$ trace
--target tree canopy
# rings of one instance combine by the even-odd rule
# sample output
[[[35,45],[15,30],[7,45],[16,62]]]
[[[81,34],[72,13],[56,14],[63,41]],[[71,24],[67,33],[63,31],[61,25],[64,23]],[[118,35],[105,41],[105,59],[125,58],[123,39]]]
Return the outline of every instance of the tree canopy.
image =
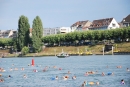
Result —
[[[35,53],[36,52],[40,52],[42,49],[42,43],[43,31],[43,27],[42,22],[39,16],[35,16],[37,17],[33,20],[32,31],[32,45]]]
[[[18,21],[18,29],[17,42],[17,49],[22,50],[22,49],[24,46],[28,46],[29,40],[29,30],[30,26],[29,23],[28,18],[23,15],[21,16],[20,17]]]

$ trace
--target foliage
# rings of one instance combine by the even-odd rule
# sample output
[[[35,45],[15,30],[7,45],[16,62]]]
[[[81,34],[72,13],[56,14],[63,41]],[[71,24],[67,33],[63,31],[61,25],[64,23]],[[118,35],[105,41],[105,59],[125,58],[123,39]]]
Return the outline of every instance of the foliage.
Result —
[[[43,31],[43,27],[42,22],[39,16],[35,16],[37,17],[33,20],[32,31],[32,45],[34,49],[34,52],[40,52],[42,49],[42,41]]]
[[[91,31],[93,30],[88,31],[78,32],[74,32],[65,34],[51,35],[43,37],[42,40],[44,43],[55,43],[66,42],[70,43],[68,42],[74,42],[78,40],[78,41],[87,40],[91,40],[89,41],[94,40],[99,40],[97,41],[106,40],[116,40],[120,38],[121,39],[125,41],[127,38],[130,38],[130,27],[126,27],[126,28],[115,29],[107,30],[95,30]],[[119,41],[121,41],[120,39]]]
[[[29,40],[29,30],[30,26],[29,23],[28,18],[23,15],[21,16],[20,17],[18,21],[18,35],[16,40],[17,42],[17,49],[22,50],[22,49],[24,46],[28,46]]]
[[[126,28],[117,29],[107,30],[95,30],[91,31],[87,32],[89,31],[79,32],[74,32],[66,34],[63,34],[51,35],[38,38],[38,37],[34,35],[37,34],[33,31],[34,34],[33,33],[32,39],[34,40],[32,40],[34,44],[32,45],[35,47],[40,47],[42,46],[42,42],[51,44],[58,43],[59,43],[59,46],[61,42],[68,42],[68,43],[72,42],[76,42],[84,40],[97,40],[95,41],[99,40],[97,41],[106,40],[117,40],[121,42],[122,40],[122,42],[127,41],[125,40],[129,38],[130,40],[130,27],[126,27]],[[14,39],[8,38],[0,38],[0,47],[1,45],[4,49],[5,46],[11,46],[13,45],[15,49],[17,43],[15,42],[17,42],[17,38],[12,38]]]
[[[25,46],[23,47],[21,53],[22,51],[22,55],[27,55],[25,54],[29,53],[29,48]]]
[[[1,45],[4,49],[5,47],[6,46],[12,46],[13,45],[13,41],[12,38],[0,38],[0,47]]]

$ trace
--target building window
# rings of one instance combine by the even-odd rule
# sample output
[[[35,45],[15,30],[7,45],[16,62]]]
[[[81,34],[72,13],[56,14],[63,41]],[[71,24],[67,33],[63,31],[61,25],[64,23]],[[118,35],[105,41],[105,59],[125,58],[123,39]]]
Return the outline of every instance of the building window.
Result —
[[[115,27],[116,26],[113,22],[112,26]]]

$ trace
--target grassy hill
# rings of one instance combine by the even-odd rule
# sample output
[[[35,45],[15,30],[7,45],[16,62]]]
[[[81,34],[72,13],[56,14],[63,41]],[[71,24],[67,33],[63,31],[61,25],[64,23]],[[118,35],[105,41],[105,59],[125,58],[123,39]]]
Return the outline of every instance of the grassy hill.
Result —
[[[96,45],[94,46],[66,46],[52,47],[46,47],[42,52],[33,54],[34,53],[26,55],[29,56],[33,56],[31,55],[35,56],[33,55],[38,56],[42,56],[55,55],[61,52],[62,52],[62,48],[64,52],[67,52],[69,54],[84,54],[82,53],[87,54],[91,53],[94,54],[102,54],[103,53],[102,50],[104,46],[105,45]],[[126,43],[121,43],[113,44],[114,48],[114,51],[117,52],[130,52],[130,42],[124,42]],[[104,53],[106,54],[112,54],[112,52],[110,51],[108,52]]]
[[[103,54],[102,49],[104,46],[105,45],[97,45],[93,46],[65,46],[51,47],[45,47],[45,49],[39,53],[30,53],[25,56],[48,56],[53,55],[53,56],[60,53],[60,51],[61,53],[63,48],[63,51],[68,53],[69,54],[91,54],[89,53],[96,54]],[[121,43],[113,44],[114,48],[114,51],[117,52],[130,52],[130,42],[123,42],[125,43]],[[0,50],[0,54],[3,53],[8,54],[7,56],[10,57],[19,55],[17,54],[11,54],[7,53],[10,51],[8,50]],[[109,52],[105,52],[105,54],[112,54],[112,53],[110,50]]]

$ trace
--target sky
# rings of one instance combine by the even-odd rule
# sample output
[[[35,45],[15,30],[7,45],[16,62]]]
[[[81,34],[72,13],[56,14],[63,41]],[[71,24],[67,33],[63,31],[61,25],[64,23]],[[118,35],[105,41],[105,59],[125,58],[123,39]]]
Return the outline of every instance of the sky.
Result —
[[[70,27],[73,24],[78,21],[83,21],[88,20],[92,22],[94,20],[113,17],[115,18],[117,22],[121,22],[123,18],[130,14],[130,0],[0,0],[0,30],[7,30],[11,29],[16,30],[18,29],[18,21],[20,16],[23,15],[27,17],[29,19],[30,27],[31,29],[33,21],[36,16],[38,16],[41,18],[43,25],[44,28],[66,27]]]

